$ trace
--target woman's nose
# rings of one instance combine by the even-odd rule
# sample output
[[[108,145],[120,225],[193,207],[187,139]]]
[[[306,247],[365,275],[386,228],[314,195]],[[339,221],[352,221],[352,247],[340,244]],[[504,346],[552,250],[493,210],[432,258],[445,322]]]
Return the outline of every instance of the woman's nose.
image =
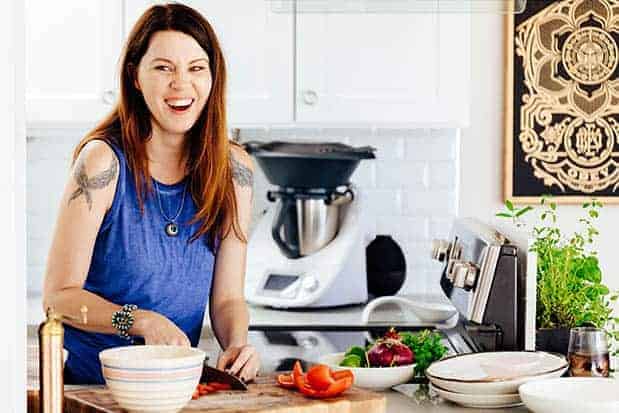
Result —
[[[188,83],[188,76],[185,72],[181,71],[177,71],[174,76],[171,82],[171,87],[177,89],[181,88]]]

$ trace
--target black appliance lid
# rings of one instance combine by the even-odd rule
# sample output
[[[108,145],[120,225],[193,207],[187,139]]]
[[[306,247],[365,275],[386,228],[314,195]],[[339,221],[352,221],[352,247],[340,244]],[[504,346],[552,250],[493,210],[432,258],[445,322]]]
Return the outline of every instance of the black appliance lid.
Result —
[[[357,160],[368,159],[375,159],[374,150],[376,149],[370,146],[354,147],[341,143],[323,142],[294,142],[276,141],[266,142],[250,141],[243,144],[245,148],[250,154],[259,157],[287,157],[311,159]]]

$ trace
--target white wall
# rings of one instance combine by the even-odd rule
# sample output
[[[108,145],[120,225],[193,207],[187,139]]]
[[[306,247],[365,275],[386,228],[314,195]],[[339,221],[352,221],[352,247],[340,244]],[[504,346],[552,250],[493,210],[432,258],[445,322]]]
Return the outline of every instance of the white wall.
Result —
[[[503,197],[503,115],[504,45],[503,15],[474,14],[472,18],[471,51],[471,127],[462,131],[461,158],[460,212],[462,216],[472,216],[495,225],[500,225],[494,215],[502,207]],[[610,289],[619,289],[619,262],[613,260],[617,253],[615,236],[619,222],[619,210],[617,206],[607,205],[602,210],[596,227],[602,232],[596,243],[604,279]],[[559,226],[568,233],[578,229],[577,221],[581,216],[582,208],[578,206],[558,206]],[[539,216],[536,211],[531,218]]]

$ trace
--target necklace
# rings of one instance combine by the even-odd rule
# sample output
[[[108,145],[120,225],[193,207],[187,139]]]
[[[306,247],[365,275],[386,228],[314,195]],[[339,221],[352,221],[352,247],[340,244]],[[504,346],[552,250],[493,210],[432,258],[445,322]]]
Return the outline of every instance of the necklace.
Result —
[[[168,217],[165,213],[162,206],[161,198],[159,188],[157,183],[154,179],[153,181],[155,185],[158,199],[159,207],[161,213],[165,221],[167,222],[164,229],[167,236],[173,237],[178,236],[179,228],[176,222],[177,219],[180,215],[183,210],[186,192],[187,187],[187,183],[185,181],[181,203],[181,204],[176,214],[173,218]]]

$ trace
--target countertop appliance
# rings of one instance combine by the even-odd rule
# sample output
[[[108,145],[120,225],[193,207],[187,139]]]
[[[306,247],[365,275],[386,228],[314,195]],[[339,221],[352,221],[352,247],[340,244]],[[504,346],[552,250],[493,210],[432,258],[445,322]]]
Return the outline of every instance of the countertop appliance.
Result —
[[[491,227],[473,219],[456,219],[448,239],[433,241],[433,256],[439,263],[441,294],[425,294],[389,296],[380,297],[368,304],[365,309],[362,305],[331,309],[290,309],[285,311],[261,307],[250,307],[251,321],[250,330],[255,331],[256,337],[263,333],[280,332],[279,339],[291,336],[300,337],[294,340],[289,338],[273,356],[280,361],[289,357],[303,357],[310,362],[317,362],[312,353],[306,350],[313,343],[319,343],[327,351],[344,351],[347,345],[366,345],[372,337],[376,337],[392,326],[401,331],[415,331],[429,328],[441,333],[451,354],[485,351],[516,350],[534,350],[534,324],[524,325],[534,319],[535,288],[526,288],[525,282],[531,277],[526,275],[526,247],[521,246],[521,239],[517,244]],[[429,313],[436,308],[443,309],[447,304],[452,306],[451,316],[442,322],[428,322],[427,314],[421,314],[418,307],[425,307]],[[334,337],[347,337],[346,345],[332,342]],[[380,299],[380,305],[372,305]]]
[[[512,244],[505,236],[491,227],[473,219],[456,219],[448,240],[433,240],[432,245],[432,257],[443,264],[441,272],[440,287],[457,312],[450,320],[446,319],[436,325],[448,338],[459,353],[481,351],[506,350],[525,350],[525,320],[531,317],[527,308],[527,301],[535,301],[534,292],[527,300],[523,254],[516,245]],[[434,303],[417,300],[405,296],[382,297],[368,304],[363,316],[367,317],[367,310],[374,308],[379,303],[383,305],[392,302],[400,306],[408,307],[409,311],[416,312],[419,317],[428,319],[427,314],[421,314],[421,310],[432,312],[434,308],[439,308]]]
[[[445,264],[440,281],[441,288],[459,312],[459,321],[456,329],[472,351],[499,350],[523,350],[525,346],[525,320],[527,316],[526,274],[521,251],[504,236],[493,228],[474,219],[457,219],[454,224],[449,240],[433,240],[432,256],[437,260]]]
[[[271,142],[248,142],[244,144],[247,151],[254,156],[270,183],[277,188],[267,192],[267,198],[274,204],[259,220],[248,241],[245,296],[250,303],[278,308],[307,308],[339,306],[366,302],[368,298],[366,276],[365,248],[368,242],[365,227],[363,195],[349,180],[361,160],[374,158],[374,148],[368,147],[357,148],[337,143],[298,143],[275,141]]]

